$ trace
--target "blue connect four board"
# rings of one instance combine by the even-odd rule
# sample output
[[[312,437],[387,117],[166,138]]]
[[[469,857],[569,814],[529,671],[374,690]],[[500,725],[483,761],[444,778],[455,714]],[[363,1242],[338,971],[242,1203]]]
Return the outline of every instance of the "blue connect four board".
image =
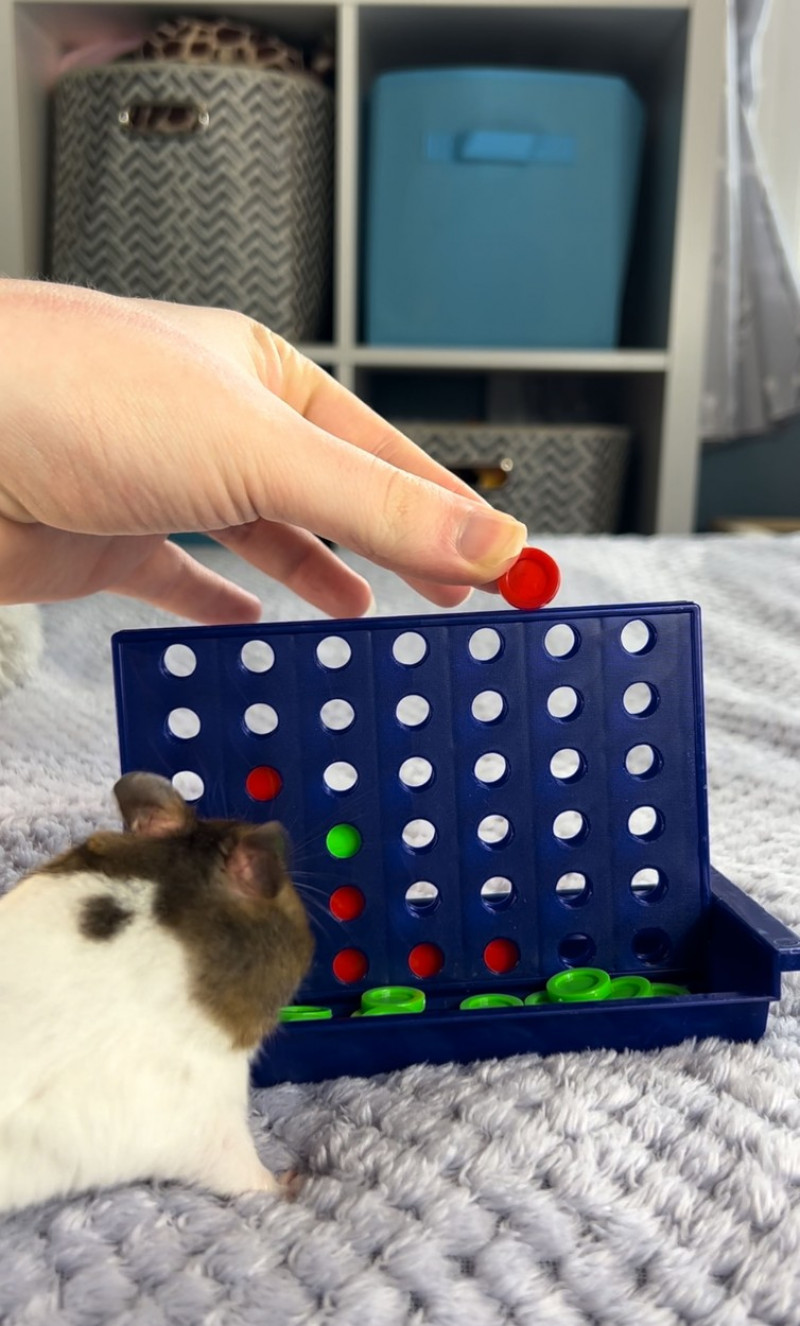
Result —
[[[750,1040],[763,1033],[769,1002],[779,996],[781,970],[800,968],[800,941],[709,865],[699,608],[686,602],[625,606],[121,632],[113,640],[122,770],[146,769],[170,777],[202,815],[283,821],[294,844],[294,872],[307,893],[317,941],[315,966],[296,999],[333,1008],[332,1021],[283,1023],[253,1065],[257,1084],[376,1072],[426,1060],[437,1062],[604,1046],[647,1048],[703,1034]],[[531,994],[558,970],[585,965],[689,985],[687,996],[465,1011],[458,1003],[472,993]],[[427,993],[425,1013],[353,1019],[363,990],[387,984],[416,985]]]

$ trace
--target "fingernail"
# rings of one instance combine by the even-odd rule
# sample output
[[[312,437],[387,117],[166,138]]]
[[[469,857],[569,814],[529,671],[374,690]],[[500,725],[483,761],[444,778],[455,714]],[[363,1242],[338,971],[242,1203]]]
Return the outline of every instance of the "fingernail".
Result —
[[[375,597],[372,594],[369,604],[362,614],[362,617],[372,617],[376,615],[378,611],[377,604]]]
[[[457,550],[465,560],[482,565],[488,569],[493,568],[518,556],[525,544],[527,537],[526,527],[511,517],[485,507],[477,507],[465,518],[456,540]]]

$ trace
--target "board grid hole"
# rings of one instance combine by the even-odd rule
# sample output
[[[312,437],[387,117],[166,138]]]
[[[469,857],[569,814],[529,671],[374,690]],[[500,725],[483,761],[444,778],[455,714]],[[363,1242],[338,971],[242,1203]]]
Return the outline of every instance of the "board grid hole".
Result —
[[[329,636],[318,642],[315,653],[318,663],[327,670],[338,670],[344,667],[349,663],[352,653],[350,644],[340,636]]]
[[[423,726],[428,721],[431,711],[430,702],[424,697],[417,694],[410,694],[402,697],[398,703],[395,711],[397,720],[400,725],[407,728],[414,728]]]
[[[587,764],[586,760],[581,752],[574,748],[561,748],[555,752],[550,761],[550,774],[560,783],[572,783],[577,781],[586,774]]]
[[[205,788],[203,779],[197,772],[189,770],[181,770],[174,774],[171,781],[174,787],[187,802],[193,802],[199,800],[203,795]]]
[[[626,713],[633,717],[642,718],[646,717],[653,713],[658,706],[659,698],[656,689],[648,683],[643,681],[636,681],[626,688],[623,697],[623,703]]]
[[[395,661],[404,666],[411,667],[418,666],[426,657],[428,653],[428,642],[419,632],[407,631],[397,636],[393,643],[392,652]]]
[[[504,781],[508,773],[508,765],[504,756],[498,752],[486,752],[476,760],[473,771],[477,780],[485,786],[494,786]]]
[[[471,635],[468,646],[471,657],[478,662],[490,662],[499,656],[503,647],[503,641],[499,632],[492,627],[481,627]]]
[[[436,839],[436,829],[432,822],[423,818],[418,818],[407,822],[402,831],[402,840],[406,847],[412,851],[417,852],[428,850],[433,846]]]
[[[320,718],[324,727],[330,731],[337,732],[347,730],[353,723],[355,719],[355,710],[348,700],[338,698],[334,698],[326,701],[320,709]]]
[[[420,755],[407,758],[401,765],[398,774],[401,783],[407,788],[413,790],[418,790],[429,786],[433,780],[434,774],[434,768],[430,761]]]
[[[477,832],[479,840],[485,845],[492,848],[500,847],[510,839],[512,832],[512,827],[508,818],[500,814],[492,814],[483,818],[479,823]]]
[[[590,880],[583,872],[572,871],[561,874],[556,884],[556,894],[559,900],[564,906],[572,908],[583,906],[589,901],[592,893]]]
[[[668,935],[664,930],[656,928],[647,928],[639,931],[634,935],[633,944],[633,951],[638,960],[649,965],[654,965],[664,963],[668,957],[671,949],[671,942]]]
[[[418,881],[409,886],[405,893],[405,900],[408,910],[415,916],[422,917],[431,915],[439,905],[440,899],[439,890],[435,884],[429,881]]]
[[[633,895],[638,901],[646,905],[651,905],[660,901],[666,893],[667,887],[666,875],[659,869],[655,867],[642,867],[633,874],[630,881],[630,888]]]
[[[574,656],[578,649],[580,641],[576,631],[566,623],[557,623],[550,627],[544,638],[544,647],[550,657],[556,659],[564,659]]]
[[[245,670],[252,673],[262,674],[270,670],[274,666],[275,658],[274,650],[268,642],[260,640],[250,640],[243,645],[240,654],[240,661]]]
[[[197,659],[193,650],[188,646],[181,643],[174,643],[167,647],[162,658],[163,667],[169,675],[180,678],[184,678],[193,674],[197,665]]]
[[[273,706],[259,702],[248,706],[244,714],[244,725],[252,735],[268,735],[277,729],[279,721],[278,715]]]
[[[655,643],[655,632],[653,627],[648,623],[640,619],[635,619],[628,622],[621,630],[620,637],[622,645],[626,652],[632,655],[640,655],[650,651]]]
[[[181,740],[187,740],[192,739],[198,735],[201,729],[201,720],[194,710],[182,707],[171,710],[167,720],[167,725],[171,734]]]
[[[336,761],[327,766],[323,774],[323,780],[329,791],[339,794],[351,791],[356,785],[358,781],[358,771],[351,763],[344,761]]]
[[[488,910],[495,913],[506,910],[516,899],[516,891],[512,882],[509,878],[502,876],[492,876],[483,883],[480,892],[481,901]]]
[[[659,772],[663,765],[663,760],[659,751],[654,747],[644,742],[631,747],[626,753],[625,762],[626,771],[633,777],[641,779],[652,777]]]
[[[589,828],[588,821],[581,811],[573,809],[568,809],[561,812],[554,818],[552,831],[555,837],[561,842],[571,845],[575,845],[581,842],[586,838]]]
[[[582,707],[582,698],[576,689],[570,686],[559,686],[549,693],[547,700],[547,710],[552,718],[562,721],[568,721],[577,717]]]
[[[592,937],[585,933],[573,933],[563,937],[558,946],[559,957],[567,966],[579,966],[586,965],[594,956],[596,952],[596,944]]]
[[[663,815],[655,806],[646,805],[636,807],[630,814],[628,818],[628,829],[632,836],[640,840],[649,842],[661,836],[664,830],[665,824]]]
[[[483,724],[489,725],[498,722],[505,715],[507,707],[505,697],[499,692],[492,690],[484,690],[474,697],[471,704],[471,712],[474,719]]]

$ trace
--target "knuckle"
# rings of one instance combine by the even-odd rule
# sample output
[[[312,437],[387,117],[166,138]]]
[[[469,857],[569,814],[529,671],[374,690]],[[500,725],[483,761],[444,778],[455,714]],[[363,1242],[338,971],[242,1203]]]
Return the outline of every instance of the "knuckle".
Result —
[[[401,555],[420,551],[419,546],[423,541],[427,548],[441,546],[445,543],[446,513],[446,501],[437,500],[438,495],[422,480],[401,470],[392,468],[384,481],[380,526],[385,542],[393,553]]]

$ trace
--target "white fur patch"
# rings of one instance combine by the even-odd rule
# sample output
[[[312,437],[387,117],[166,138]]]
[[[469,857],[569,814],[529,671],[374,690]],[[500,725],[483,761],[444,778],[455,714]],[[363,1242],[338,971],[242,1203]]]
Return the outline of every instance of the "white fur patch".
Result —
[[[90,1187],[156,1177],[196,1182],[223,1194],[275,1187],[275,1181],[259,1163],[247,1126],[248,1061],[190,998],[187,962],[181,944],[153,920],[150,905],[152,885],[143,879],[124,885],[94,873],[32,876],[0,901],[0,1170],[0,1211]],[[90,940],[79,934],[80,913],[87,899],[108,893],[135,917],[110,940]]]
[[[39,609],[33,605],[0,606],[0,697],[14,686],[22,683],[33,673],[38,664],[42,651],[43,639]]]

